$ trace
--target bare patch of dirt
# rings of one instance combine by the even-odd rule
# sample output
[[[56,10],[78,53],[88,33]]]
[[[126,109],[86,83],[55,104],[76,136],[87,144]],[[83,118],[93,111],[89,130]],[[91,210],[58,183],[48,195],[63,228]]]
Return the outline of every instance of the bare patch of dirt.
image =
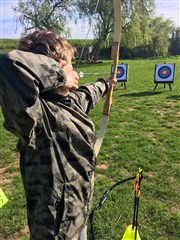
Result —
[[[147,132],[147,134],[146,132],[147,136],[151,138],[153,142],[157,142],[157,139],[154,133],[152,132]]]
[[[159,114],[160,116],[164,116],[165,115],[165,111],[158,109],[153,109],[152,112],[155,113]]]
[[[109,163],[107,162],[103,163],[105,164],[100,164],[95,167],[98,169],[107,170],[109,167]]]

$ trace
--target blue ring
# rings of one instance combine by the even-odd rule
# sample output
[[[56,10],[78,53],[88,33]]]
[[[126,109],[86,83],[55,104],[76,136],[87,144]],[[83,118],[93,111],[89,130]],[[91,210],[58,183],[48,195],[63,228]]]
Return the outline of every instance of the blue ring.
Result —
[[[171,73],[171,68],[167,66],[165,66],[161,67],[158,71],[158,76],[163,79],[169,78],[168,77],[171,75],[172,71]],[[167,72],[164,76],[163,71],[167,71]]]
[[[120,71],[122,72],[117,74],[117,78],[121,78],[124,74],[125,71],[123,67],[118,67],[118,71]]]

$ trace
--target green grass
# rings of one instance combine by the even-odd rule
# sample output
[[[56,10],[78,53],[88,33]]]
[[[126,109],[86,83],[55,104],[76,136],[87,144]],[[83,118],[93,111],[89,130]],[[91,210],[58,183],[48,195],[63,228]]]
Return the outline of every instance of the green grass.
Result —
[[[3,52],[8,52],[16,48],[19,41],[19,39],[0,39],[0,53]],[[71,44],[77,48],[81,48],[85,45],[87,46],[91,46],[93,44],[94,40],[88,39],[68,39],[68,40]]]
[[[17,39],[0,39],[0,53],[3,52],[8,52],[16,48],[19,40]]]
[[[140,167],[143,169],[143,176],[139,212],[139,233],[142,240],[179,240],[180,232],[180,194],[180,163],[180,62],[180,57],[169,58],[169,59],[138,60],[122,61],[129,64],[129,74],[126,91],[119,83],[113,94],[113,102],[107,130],[105,136],[98,158],[95,176],[95,189],[94,194],[93,207],[97,204],[104,192],[115,183],[120,180],[135,175]],[[9,202],[0,211],[0,240],[9,239],[13,239],[24,240],[28,238],[24,195],[19,172],[19,164],[18,159],[19,155],[15,148],[16,138],[3,129],[2,125],[3,119],[1,114],[0,133],[1,133],[0,146],[1,150],[0,161],[0,186],[9,198]],[[95,239],[100,240],[120,240],[127,226],[132,223],[133,207],[134,194],[132,196],[133,188],[133,181],[126,184],[116,187],[110,194],[101,209],[96,212],[94,220]],[[156,63],[165,63],[176,63],[175,81],[170,92],[168,85],[165,89],[163,84],[159,84],[155,92],[154,90],[154,67]],[[104,60],[103,64],[91,65],[80,65],[77,72],[106,72],[110,70],[111,61]],[[98,133],[101,123],[104,100],[102,100],[91,113],[91,117],[95,124]],[[94,81],[99,76],[93,75],[88,75],[80,80],[80,84],[82,84]]]

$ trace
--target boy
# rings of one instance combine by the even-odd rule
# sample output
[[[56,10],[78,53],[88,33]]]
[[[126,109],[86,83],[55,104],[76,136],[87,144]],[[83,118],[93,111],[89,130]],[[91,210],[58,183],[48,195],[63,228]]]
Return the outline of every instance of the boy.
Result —
[[[75,50],[68,42],[52,32],[43,30],[34,32],[21,39],[17,49],[0,58],[0,103],[5,120],[4,127],[19,138],[18,147],[20,154],[20,166],[27,204],[27,216],[31,240],[47,240],[68,239],[75,240],[79,239],[83,240],[87,239],[85,230],[92,200],[93,184],[93,174],[96,162],[94,151],[95,135],[94,125],[88,116],[89,112],[95,105],[107,92],[109,85],[114,85],[117,80],[111,79],[107,82],[102,79],[98,79],[95,83],[89,84],[85,86],[78,87],[79,76],[73,69],[71,61],[74,55]]]

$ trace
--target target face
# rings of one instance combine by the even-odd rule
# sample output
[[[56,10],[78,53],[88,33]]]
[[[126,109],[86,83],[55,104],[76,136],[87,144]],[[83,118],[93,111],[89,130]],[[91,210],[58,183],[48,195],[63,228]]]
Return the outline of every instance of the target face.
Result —
[[[120,66],[119,68],[118,66],[117,73],[117,78],[122,78],[124,76],[124,72],[125,72],[124,68]]]
[[[174,76],[175,64],[156,64],[155,67],[155,75],[154,82],[157,83],[161,82],[164,83],[172,83],[174,80]]]
[[[117,76],[116,74],[117,81],[127,81],[127,79],[128,65],[126,64],[119,64],[117,68]],[[114,69],[113,65],[111,68],[111,73],[113,73]]]

